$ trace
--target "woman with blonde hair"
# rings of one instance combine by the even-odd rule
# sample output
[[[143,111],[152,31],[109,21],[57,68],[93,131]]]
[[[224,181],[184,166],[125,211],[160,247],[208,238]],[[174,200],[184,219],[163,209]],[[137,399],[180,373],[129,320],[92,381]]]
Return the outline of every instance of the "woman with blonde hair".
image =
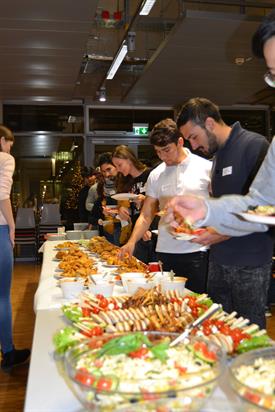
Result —
[[[1,368],[8,371],[14,366],[24,362],[30,357],[30,352],[28,349],[18,350],[14,348],[12,334],[12,312],[10,296],[11,285],[13,266],[13,250],[15,239],[15,226],[10,199],[10,195],[15,164],[14,158],[9,154],[14,141],[13,133],[6,127],[0,124],[0,251],[1,249],[0,258],[0,341],[2,358],[1,363]]]
[[[127,145],[121,145],[116,147],[112,155],[112,161],[118,172],[117,191],[118,193],[125,192],[129,192],[138,195],[136,199],[130,203],[129,207],[121,206],[119,208],[119,215],[121,219],[131,221],[133,227],[138,217],[146,195],[146,183],[151,170],[137,158],[134,152]],[[151,231],[147,231],[142,240],[137,243],[134,256],[146,263],[155,259],[155,237]],[[156,229],[158,224],[154,221],[150,229]]]

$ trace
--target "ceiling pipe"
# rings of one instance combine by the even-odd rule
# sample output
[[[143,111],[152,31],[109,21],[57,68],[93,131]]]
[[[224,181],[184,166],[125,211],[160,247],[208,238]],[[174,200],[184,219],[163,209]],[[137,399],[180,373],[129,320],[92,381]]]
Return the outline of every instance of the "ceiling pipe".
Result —
[[[132,28],[136,20],[139,16],[139,11],[140,11],[143,4],[143,0],[141,0],[129,24],[128,24],[125,16],[126,26],[126,27],[123,38],[119,45],[115,54],[115,57],[119,51],[123,45],[123,44],[126,39],[127,42],[128,34],[129,32],[133,31]],[[105,85],[105,82],[107,74],[109,70],[109,67],[107,71],[104,75],[98,87],[98,90]],[[126,1],[126,2],[124,3],[129,3]],[[128,4],[127,4],[127,8],[128,6]]]

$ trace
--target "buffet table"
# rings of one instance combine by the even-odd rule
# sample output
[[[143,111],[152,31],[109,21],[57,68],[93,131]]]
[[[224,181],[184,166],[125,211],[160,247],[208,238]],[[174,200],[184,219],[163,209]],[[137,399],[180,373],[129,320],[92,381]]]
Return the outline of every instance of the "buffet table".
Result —
[[[35,297],[35,304],[36,318],[30,366],[27,387],[24,412],[80,412],[84,411],[83,407],[74,395],[69,386],[64,379],[62,369],[58,363],[54,358],[54,349],[52,341],[52,337],[56,331],[64,326],[64,321],[60,307],[66,301],[62,298],[61,291],[54,276],[58,262],[52,261],[56,251],[54,248],[58,242],[52,241],[45,242],[43,263],[39,285]],[[220,380],[218,386],[203,408],[204,412],[217,412],[223,410],[223,412],[239,412],[248,410],[245,405],[235,394],[230,387],[228,382],[227,373]],[[116,291],[121,294],[121,287]],[[253,407],[253,412],[259,408]]]

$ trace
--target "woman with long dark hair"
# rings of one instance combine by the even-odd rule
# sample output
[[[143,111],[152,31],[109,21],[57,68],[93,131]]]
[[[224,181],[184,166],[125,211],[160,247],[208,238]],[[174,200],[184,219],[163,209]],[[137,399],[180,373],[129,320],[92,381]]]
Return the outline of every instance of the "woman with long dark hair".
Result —
[[[121,206],[119,208],[119,215],[121,219],[131,221],[133,226],[138,218],[146,193],[146,183],[151,170],[137,158],[135,154],[128,146],[122,145],[116,147],[112,155],[112,161],[119,173],[118,174],[117,192],[130,192],[139,196],[129,204],[129,207]],[[134,253],[134,256],[146,263],[156,259],[155,252],[155,246],[156,242],[155,235],[153,235],[151,231],[147,231],[142,240],[137,243]],[[156,229],[158,224],[154,221],[150,229]]]

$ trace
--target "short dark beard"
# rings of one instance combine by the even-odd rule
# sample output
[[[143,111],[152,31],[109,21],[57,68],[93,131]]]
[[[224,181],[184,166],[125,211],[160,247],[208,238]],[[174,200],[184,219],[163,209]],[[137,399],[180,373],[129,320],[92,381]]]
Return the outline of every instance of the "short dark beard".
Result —
[[[219,147],[217,137],[214,133],[212,133],[205,128],[205,131],[208,138],[208,155],[211,157],[218,151]]]

